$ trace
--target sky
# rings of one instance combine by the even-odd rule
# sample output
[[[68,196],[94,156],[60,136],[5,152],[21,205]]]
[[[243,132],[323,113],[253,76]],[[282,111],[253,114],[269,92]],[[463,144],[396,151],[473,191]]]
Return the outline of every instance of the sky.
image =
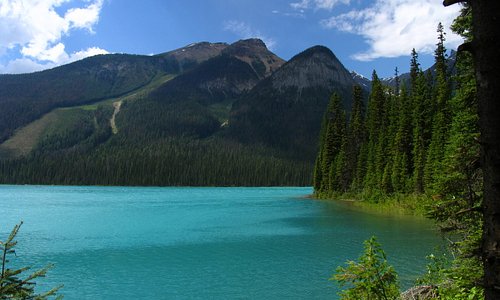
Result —
[[[447,49],[454,49],[463,41],[449,29],[451,22],[459,13],[459,6],[443,7],[441,0],[115,0],[0,0],[0,73],[25,73],[51,68],[97,54],[120,53],[151,55],[170,51],[197,42],[203,41],[232,43],[239,40],[253,37],[262,39],[271,51],[286,60],[312,46],[323,45],[331,49],[348,70],[357,72],[369,78],[375,69],[380,77],[391,77],[396,67],[402,72],[408,72],[411,48],[415,48],[418,52],[421,65],[424,69],[431,66],[437,37],[436,27],[440,21],[445,27]]]

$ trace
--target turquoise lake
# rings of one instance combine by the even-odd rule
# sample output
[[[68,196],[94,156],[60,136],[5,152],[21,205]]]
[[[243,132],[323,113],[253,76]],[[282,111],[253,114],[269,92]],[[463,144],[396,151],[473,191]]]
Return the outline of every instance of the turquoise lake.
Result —
[[[443,242],[430,222],[421,218],[380,216],[357,211],[342,203],[312,200],[305,197],[313,192],[311,188],[227,188],[117,187],[19,186],[0,185],[0,240],[4,240],[14,225],[23,220],[24,224],[18,235],[17,257],[11,260],[18,266],[31,265],[39,267],[51,262],[56,265],[38,285],[40,290],[62,284],[65,299],[337,299],[338,288],[334,282],[328,280],[338,265],[343,265],[347,259],[357,260],[363,249],[362,242],[373,235],[377,236],[392,264],[400,276],[401,285],[405,288],[410,286],[418,275],[425,271],[426,256]]]

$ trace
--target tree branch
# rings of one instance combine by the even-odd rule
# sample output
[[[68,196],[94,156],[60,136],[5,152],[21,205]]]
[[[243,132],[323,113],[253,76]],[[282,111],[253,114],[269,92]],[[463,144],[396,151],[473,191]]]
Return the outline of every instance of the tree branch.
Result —
[[[446,7],[457,3],[464,2],[470,2],[467,0],[444,0],[443,3],[444,6]]]
[[[474,49],[473,44],[473,42],[465,42],[458,47],[457,52],[468,52],[472,53]]]

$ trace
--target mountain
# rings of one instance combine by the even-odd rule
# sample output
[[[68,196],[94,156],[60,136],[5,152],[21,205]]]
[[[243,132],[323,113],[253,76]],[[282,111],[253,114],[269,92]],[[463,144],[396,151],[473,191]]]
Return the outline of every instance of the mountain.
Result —
[[[103,99],[117,97],[141,88],[150,83],[156,78],[168,75],[174,76],[192,68],[204,61],[219,54],[227,45],[219,44],[200,43],[174,51],[155,56],[148,56],[120,54],[99,55],[49,70],[29,74],[9,75],[0,75],[0,104],[2,108],[0,112],[0,143],[13,134],[15,129],[34,121],[55,108],[94,103]]]
[[[202,42],[191,44],[185,47],[168,52],[156,55],[155,57],[166,60],[172,62],[173,68],[177,71],[174,73],[182,73],[186,70],[191,69],[201,63],[220,54],[223,50],[229,46],[228,44],[224,43],[217,43]]]
[[[202,63],[194,70],[183,74],[163,85],[150,95],[150,98],[171,102],[184,101],[194,99],[198,102],[209,104],[220,102],[236,97],[243,92],[251,89],[261,80],[271,74],[273,70],[277,69],[285,62],[268,50],[262,41],[255,39],[244,40],[239,41],[223,49],[219,55],[208,60]]]
[[[253,89],[233,104],[229,121],[229,126],[230,135],[245,143],[259,143],[279,149],[290,154],[294,157],[310,161],[317,151],[317,140],[322,118],[331,93],[336,92],[343,96],[345,108],[350,108],[351,94],[352,87],[355,83],[351,75],[328,48],[321,46],[315,46],[295,56],[269,77],[261,82]]]
[[[140,101],[127,104],[120,117],[125,120],[123,127],[131,133],[135,132],[138,137],[146,135],[158,137],[173,136],[193,136],[197,138],[211,136],[219,131],[222,124],[226,122],[233,102],[244,93],[248,92],[258,83],[271,74],[272,70],[279,68],[285,62],[268,50],[262,41],[254,39],[239,41],[222,50],[219,55],[201,63],[195,68],[182,74],[158,87]]]
[[[1,95],[0,102],[11,108],[13,123],[6,122],[1,126],[4,141],[0,146],[0,183],[135,185],[306,185],[310,184],[320,125],[330,95],[335,91],[343,97],[346,108],[350,108],[352,86],[355,82],[350,74],[330,50],[321,46],[315,46],[297,55],[287,62],[275,55],[259,39],[248,39],[231,44],[202,42],[153,56],[139,56],[122,54],[97,56],[51,70],[30,74],[0,76]]]
[[[360,86],[366,91],[370,91],[371,89],[371,80],[358,73],[354,71],[351,71],[351,75],[356,84]]]
[[[456,74],[456,57],[457,53],[455,50],[451,50],[449,57],[446,59],[446,63],[448,72],[452,75]],[[410,74],[409,72],[407,73],[403,73],[398,76],[399,82],[400,85],[405,84],[407,85],[410,84]],[[387,77],[389,78],[384,78],[380,81],[384,84],[391,87],[395,87],[396,83],[396,77]],[[434,78],[435,77],[435,73],[436,67],[434,63],[433,65],[424,71],[424,73],[430,72]]]

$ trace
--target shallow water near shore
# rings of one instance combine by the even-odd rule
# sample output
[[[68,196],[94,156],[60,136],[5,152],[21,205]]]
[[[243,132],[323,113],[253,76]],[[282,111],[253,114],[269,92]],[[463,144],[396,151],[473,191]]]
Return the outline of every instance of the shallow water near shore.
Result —
[[[17,257],[12,259],[16,265],[32,265],[39,267],[51,262],[56,265],[39,284],[40,291],[63,283],[64,299],[214,299],[240,298],[251,299],[337,299],[338,288],[334,282],[328,280],[338,265],[343,265],[347,259],[357,259],[363,251],[362,242],[373,235],[377,236],[389,259],[400,276],[401,286],[408,288],[417,276],[425,271],[426,258],[442,241],[430,222],[423,218],[373,215],[353,210],[341,204],[330,201],[320,201],[304,198],[313,191],[307,187],[252,188],[126,187],[10,186],[1,185],[0,193],[0,240],[4,240],[14,225],[23,220],[23,225],[18,235]]]

